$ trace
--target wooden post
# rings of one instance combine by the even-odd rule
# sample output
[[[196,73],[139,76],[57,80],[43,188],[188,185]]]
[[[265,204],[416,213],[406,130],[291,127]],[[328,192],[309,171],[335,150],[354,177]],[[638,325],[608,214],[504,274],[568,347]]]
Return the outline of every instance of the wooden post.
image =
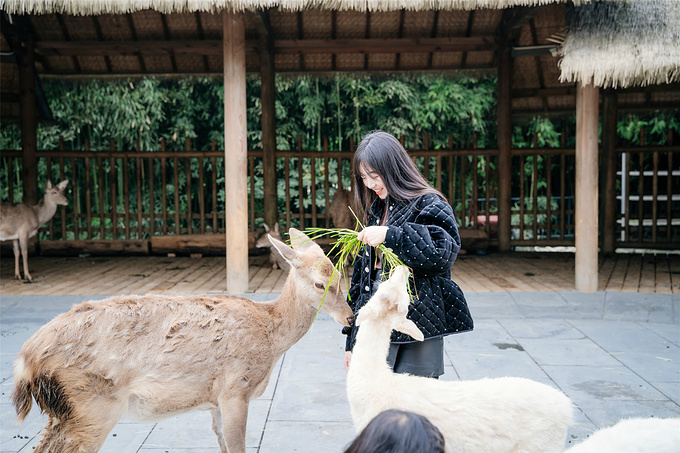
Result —
[[[506,37],[501,36],[498,47],[499,59],[497,93],[497,112],[499,157],[498,166],[499,175],[498,180],[498,227],[499,251],[505,252],[510,250],[511,225],[511,136],[512,132],[511,115],[511,107],[512,61],[510,43]]]
[[[591,83],[585,85],[579,81],[577,88],[576,111],[576,167],[575,200],[575,286],[577,291],[586,292],[596,292],[598,287],[598,122],[598,88]]]
[[[272,228],[278,220],[276,162],[275,93],[275,77],[274,64],[273,41],[271,35],[262,35],[260,51],[262,116],[262,134],[264,181],[264,222]]]
[[[35,70],[35,59],[33,39],[29,34],[28,39],[24,42],[23,53],[18,59],[20,75],[21,134],[22,154],[22,168],[23,202],[30,204],[38,204],[37,173],[37,160],[36,156],[37,142],[37,124]]]
[[[224,10],[223,16],[224,95],[225,147],[225,209],[228,214],[225,219],[226,237],[226,291],[230,293],[245,293],[248,288],[248,221],[247,172],[247,132],[246,87],[245,28],[242,14]]]
[[[617,95],[615,91],[609,90],[603,95],[602,136],[602,164],[600,190],[602,194],[602,251],[605,253],[613,253],[615,249],[616,215],[616,176],[617,162],[616,143],[617,133],[616,129],[617,119]]]

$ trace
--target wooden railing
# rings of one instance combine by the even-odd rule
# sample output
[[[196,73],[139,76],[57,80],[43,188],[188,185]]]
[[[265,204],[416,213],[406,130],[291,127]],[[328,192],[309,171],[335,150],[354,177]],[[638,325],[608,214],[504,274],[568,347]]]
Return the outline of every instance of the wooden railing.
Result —
[[[224,232],[224,155],[222,151],[193,151],[188,143],[186,151],[40,151],[36,153],[39,164],[39,188],[50,178],[53,182],[69,178],[69,206],[60,208],[55,216],[41,231],[41,240],[139,240],[161,235],[189,235]],[[512,150],[511,245],[574,245],[574,149],[531,149]],[[678,245],[678,209],[672,209],[680,200],[680,147],[638,147],[618,150],[626,156],[621,182],[622,192],[618,241],[623,245]],[[482,231],[494,244],[498,217],[498,149],[462,149],[428,150],[426,140],[424,149],[410,151],[423,175],[449,199],[461,228]],[[300,145],[297,151],[277,151],[277,195],[280,224],[285,227],[331,226],[329,206],[334,191],[351,186],[351,151],[304,151]],[[248,151],[249,228],[253,233],[261,227],[263,215],[262,151]],[[12,200],[20,182],[21,151],[3,151],[1,156],[0,185],[8,188],[2,201]]]

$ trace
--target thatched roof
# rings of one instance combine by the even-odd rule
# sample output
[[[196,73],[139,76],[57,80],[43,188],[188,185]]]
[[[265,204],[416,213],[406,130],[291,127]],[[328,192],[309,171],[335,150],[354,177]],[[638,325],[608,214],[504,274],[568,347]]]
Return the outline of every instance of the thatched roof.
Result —
[[[484,8],[501,9],[516,6],[534,6],[568,2],[568,0],[60,0],[0,0],[0,8],[10,13],[44,14],[57,13],[79,15],[114,14],[122,14],[145,10],[153,10],[163,13],[214,12],[226,9],[237,11],[250,11],[259,9],[274,8],[284,10],[297,11],[313,9],[369,12],[405,10],[415,11],[434,10],[471,10]],[[591,0],[575,0],[576,4]]]
[[[560,65],[562,82],[578,81],[588,83],[591,79],[596,86],[613,88],[668,83],[680,81],[680,0],[629,0],[624,2],[598,2],[575,7],[568,13],[566,38],[561,48],[562,59]]]

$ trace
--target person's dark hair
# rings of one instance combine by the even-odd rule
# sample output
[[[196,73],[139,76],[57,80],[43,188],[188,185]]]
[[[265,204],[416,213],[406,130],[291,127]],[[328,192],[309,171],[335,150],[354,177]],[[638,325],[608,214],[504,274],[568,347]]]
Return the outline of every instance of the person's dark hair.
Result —
[[[343,453],[445,453],[445,443],[444,438],[440,431],[424,416],[410,412],[391,409],[380,413],[369,423]]]
[[[361,178],[361,169],[367,166],[373,169],[381,177],[390,198],[401,201],[408,201],[428,193],[438,194],[442,199],[446,200],[442,193],[431,186],[418,170],[415,164],[399,141],[389,133],[377,130],[367,134],[360,142],[355,153],[352,167],[355,186],[355,198],[357,206],[362,207],[365,213],[369,212],[370,207],[376,196],[373,192],[365,187]]]

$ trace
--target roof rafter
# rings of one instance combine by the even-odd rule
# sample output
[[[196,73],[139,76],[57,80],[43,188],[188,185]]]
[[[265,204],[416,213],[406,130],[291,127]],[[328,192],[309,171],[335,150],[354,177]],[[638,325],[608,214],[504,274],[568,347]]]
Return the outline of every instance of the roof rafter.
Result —
[[[397,53],[451,51],[482,51],[495,49],[496,45],[492,37],[460,37],[458,38],[418,38],[384,39],[350,39],[278,40],[274,42],[274,51],[283,54],[341,53]],[[103,56],[168,55],[179,54],[222,55],[222,40],[177,40],[170,41],[36,41],[36,51],[47,56]],[[251,40],[246,44],[249,51],[255,51],[259,43]]]

